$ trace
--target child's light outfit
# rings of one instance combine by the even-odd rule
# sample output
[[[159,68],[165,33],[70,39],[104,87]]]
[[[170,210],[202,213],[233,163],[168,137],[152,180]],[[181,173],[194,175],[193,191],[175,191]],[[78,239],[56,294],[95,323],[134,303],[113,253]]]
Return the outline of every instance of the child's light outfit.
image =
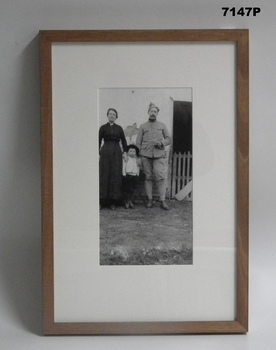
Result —
[[[134,207],[132,201],[135,190],[137,187],[140,170],[140,168],[137,161],[137,157],[128,157],[127,161],[123,161],[123,191],[126,203],[126,208],[130,207],[132,208]]]
[[[140,168],[137,163],[137,158],[135,157],[127,157],[129,158],[125,161],[123,161],[123,176],[129,175],[132,176],[139,176]]]

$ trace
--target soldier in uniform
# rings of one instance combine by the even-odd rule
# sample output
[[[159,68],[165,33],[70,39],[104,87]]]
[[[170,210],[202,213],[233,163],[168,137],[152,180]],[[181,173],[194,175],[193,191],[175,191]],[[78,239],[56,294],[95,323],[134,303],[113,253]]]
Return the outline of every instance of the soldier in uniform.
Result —
[[[170,210],[166,202],[165,203],[166,185],[166,152],[165,147],[171,143],[171,139],[168,130],[164,123],[157,121],[157,116],[159,112],[159,108],[152,103],[149,104],[148,113],[149,117],[147,122],[141,125],[139,129],[136,141],[136,144],[140,151],[140,156],[142,160],[142,164],[145,175],[145,189],[148,199],[145,207],[150,208],[153,206],[152,198],[153,181],[155,181],[157,186],[161,208],[165,210]]]

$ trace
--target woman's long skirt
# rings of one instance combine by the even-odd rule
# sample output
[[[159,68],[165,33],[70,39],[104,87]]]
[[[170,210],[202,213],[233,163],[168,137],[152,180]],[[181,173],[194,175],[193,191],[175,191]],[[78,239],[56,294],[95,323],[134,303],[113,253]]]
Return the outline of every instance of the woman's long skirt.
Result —
[[[120,200],[122,196],[122,151],[120,146],[118,142],[107,141],[109,142],[105,142],[100,151],[100,175],[99,173],[100,181],[100,198],[101,202],[106,201]]]

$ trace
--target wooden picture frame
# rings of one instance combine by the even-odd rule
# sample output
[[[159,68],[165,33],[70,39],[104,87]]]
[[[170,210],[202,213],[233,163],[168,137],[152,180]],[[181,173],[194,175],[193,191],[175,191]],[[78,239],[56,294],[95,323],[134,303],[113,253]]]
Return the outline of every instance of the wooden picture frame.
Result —
[[[249,250],[248,207],[249,175],[249,34],[247,29],[231,29],[227,30],[81,30],[44,30],[40,32],[41,86],[42,159],[42,231],[43,253],[43,331],[45,335],[116,335],[139,334],[209,334],[236,333],[245,334],[248,330],[248,272]],[[138,45],[153,46],[161,45],[212,45],[218,46],[232,44],[234,52],[234,65],[235,107],[234,164],[232,164],[234,171],[233,181],[235,185],[235,192],[232,197],[234,202],[235,229],[233,233],[233,238],[235,242],[235,266],[234,271],[224,271],[223,273],[233,274],[234,285],[233,318],[221,319],[208,318],[208,309],[206,318],[202,319],[193,318],[173,319],[173,315],[164,320],[153,316],[143,320],[132,317],[126,318],[122,317],[114,320],[93,316],[89,319],[79,316],[72,320],[61,317],[57,309],[68,309],[68,305],[72,305],[72,300],[59,307],[67,297],[59,295],[59,286],[66,283],[63,279],[66,272],[60,272],[61,259],[55,255],[56,246],[64,244],[58,235],[55,225],[56,220],[68,220],[56,216],[57,209],[60,204],[59,199],[56,200],[54,195],[61,183],[55,179],[54,168],[61,158],[66,145],[55,145],[56,125],[53,120],[55,106],[59,104],[58,85],[54,84],[55,76],[62,65],[55,65],[53,58],[53,48],[56,44],[61,50],[72,43],[76,52],[80,45],[98,48],[105,46],[112,49],[119,44],[124,46],[128,51],[128,46]],[[106,63],[96,60],[91,62],[91,70],[97,70],[99,66]],[[91,300],[84,303],[90,303],[93,311],[93,304],[104,302],[91,295]],[[183,270],[175,268],[177,279],[181,279]],[[170,306],[160,304],[160,308],[170,309]],[[133,274],[132,270],[126,269],[124,273]],[[81,297],[77,295],[75,309]],[[70,252],[74,255],[74,247],[70,246]],[[204,286],[197,285],[199,290]],[[82,65],[83,60],[75,68]],[[124,300],[119,301],[123,306]],[[166,284],[166,280],[159,283]],[[60,151],[61,155],[55,156]],[[73,57],[81,57],[77,54]],[[63,94],[67,94],[66,89]]]

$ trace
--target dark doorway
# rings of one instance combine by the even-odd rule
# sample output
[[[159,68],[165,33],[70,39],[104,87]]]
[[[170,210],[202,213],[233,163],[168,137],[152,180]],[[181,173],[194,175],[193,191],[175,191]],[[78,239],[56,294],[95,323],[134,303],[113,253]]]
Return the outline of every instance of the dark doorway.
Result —
[[[183,153],[188,151],[192,153],[192,102],[178,101],[174,101],[173,120],[173,153],[179,153],[179,152]]]

